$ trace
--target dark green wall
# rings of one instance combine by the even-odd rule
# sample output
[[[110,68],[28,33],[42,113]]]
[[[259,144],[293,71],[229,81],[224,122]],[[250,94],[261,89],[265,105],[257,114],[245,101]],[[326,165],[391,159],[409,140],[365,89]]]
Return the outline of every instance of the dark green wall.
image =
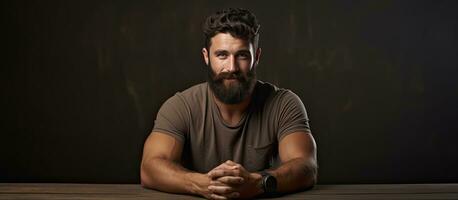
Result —
[[[201,23],[208,14],[225,7],[245,7],[256,13],[262,25],[260,44],[263,51],[258,73],[260,79],[292,90],[301,97],[310,115],[312,130],[317,141],[320,170],[320,183],[401,183],[458,182],[458,122],[458,116],[457,1],[204,1],[18,1],[1,2],[2,43],[1,76],[0,182],[71,182],[130,183],[139,182],[139,166],[143,142],[151,130],[156,113],[162,103],[173,94],[205,80],[204,66],[200,56],[202,44]]]

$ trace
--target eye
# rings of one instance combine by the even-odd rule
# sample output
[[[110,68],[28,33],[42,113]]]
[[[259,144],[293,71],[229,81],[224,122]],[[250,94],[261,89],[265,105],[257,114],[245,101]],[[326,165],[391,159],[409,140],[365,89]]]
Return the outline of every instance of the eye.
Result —
[[[217,53],[216,56],[217,57],[221,59],[223,59],[227,58],[227,54],[221,53]]]
[[[239,59],[246,60],[250,58],[250,55],[246,53],[242,53],[237,56]]]

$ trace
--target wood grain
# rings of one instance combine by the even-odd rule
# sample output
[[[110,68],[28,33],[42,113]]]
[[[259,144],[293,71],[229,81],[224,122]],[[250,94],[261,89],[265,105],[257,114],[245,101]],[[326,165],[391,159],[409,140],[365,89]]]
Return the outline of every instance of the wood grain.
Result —
[[[52,200],[57,199],[151,199],[200,199],[199,197],[166,193],[143,188],[139,185],[133,184],[52,184],[48,183],[44,184],[38,183],[0,183],[0,199],[48,199]],[[300,192],[279,197],[278,199],[458,199],[458,184],[369,184],[365,185],[318,185],[311,190]]]

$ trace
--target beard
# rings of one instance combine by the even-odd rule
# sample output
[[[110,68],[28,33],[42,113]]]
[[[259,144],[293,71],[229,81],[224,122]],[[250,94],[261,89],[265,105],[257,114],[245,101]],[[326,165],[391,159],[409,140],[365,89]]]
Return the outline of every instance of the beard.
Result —
[[[221,101],[226,104],[237,104],[241,102],[252,93],[253,90],[256,83],[256,75],[254,66],[246,75],[239,71],[234,73],[228,72],[223,72],[216,74],[213,70],[209,62],[207,72],[207,81],[212,91],[217,98]],[[236,80],[230,82],[226,87],[224,81],[229,79]]]

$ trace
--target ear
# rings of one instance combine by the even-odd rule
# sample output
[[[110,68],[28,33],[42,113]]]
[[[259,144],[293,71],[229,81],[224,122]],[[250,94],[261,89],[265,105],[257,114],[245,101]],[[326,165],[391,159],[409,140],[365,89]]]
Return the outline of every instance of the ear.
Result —
[[[258,65],[260,59],[261,53],[261,48],[257,48],[256,52],[255,61],[255,65]]]
[[[209,62],[209,58],[208,55],[209,55],[207,50],[204,46],[204,48],[202,48],[202,54],[205,62],[208,67]]]

